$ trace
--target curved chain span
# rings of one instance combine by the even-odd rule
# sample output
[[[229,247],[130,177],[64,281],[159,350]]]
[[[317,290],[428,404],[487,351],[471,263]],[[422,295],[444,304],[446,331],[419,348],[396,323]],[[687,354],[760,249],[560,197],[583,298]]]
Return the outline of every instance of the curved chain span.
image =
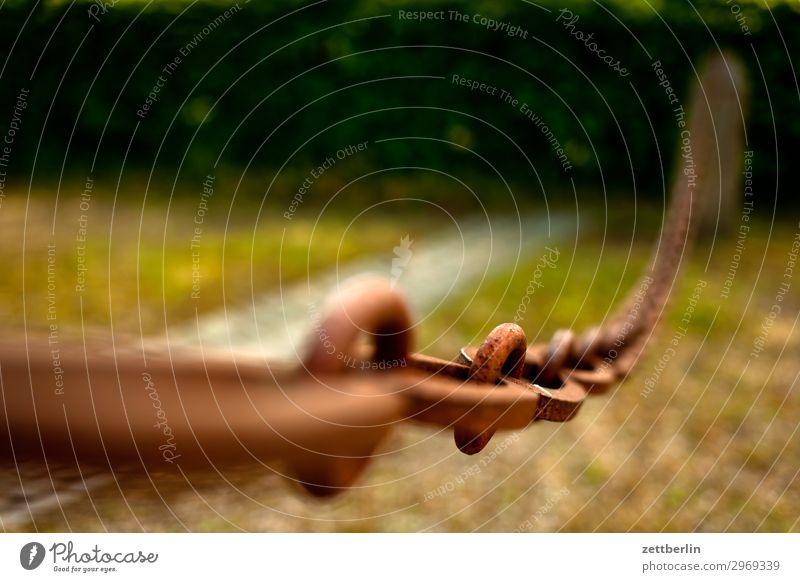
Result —
[[[577,366],[584,358],[602,358],[622,376],[627,373],[644,348],[665,311],[672,290],[678,280],[684,262],[697,235],[698,226],[711,203],[717,202],[733,178],[725,175],[734,167],[742,153],[740,136],[744,133],[744,109],[747,95],[744,68],[737,58],[729,54],[720,54],[708,59],[702,68],[699,82],[692,91],[689,110],[690,116],[686,129],[681,132],[682,139],[688,139],[689,150],[683,151],[674,172],[670,206],[646,272],[623,306],[601,326],[587,330],[566,347],[563,329],[556,333],[550,343],[550,354],[556,369],[568,361]]]
[[[294,370],[243,357],[171,350],[165,354],[138,350],[62,348],[59,363],[68,387],[53,395],[53,359],[47,342],[8,343],[0,349],[0,371],[3,387],[0,416],[0,456],[17,461],[23,458],[105,466],[114,471],[216,471],[231,464],[270,464],[277,460],[288,466],[293,479],[314,495],[326,496],[351,486],[388,433],[398,423],[409,420],[453,428],[458,449],[470,455],[483,449],[496,430],[524,428],[536,420],[563,422],[573,417],[588,394],[605,390],[625,375],[660,319],[691,241],[699,202],[709,195],[707,183],[720,156],[739,155],[733,148],[717,151],[716,122],[736,126],[741,116],[717,120],[714,113],[722,102],[724,112],[740,111],[729,103],[738,99],[743,74],[735,60],[718,56],[705,64],[701,84],[694,90],[689,127],[697,171],[696,186],[688,185],[679,166],[673,186],[672,202],[649,269],[631,300],[603,325],[578,335],[569,330],[558,330],[549,344],[527,345],[524,330],[511,323],[496,327],[479,348],[463,348],[455,362],[412,353],[412,318],[405,300],[387,281],[368,279],[346,287],[335,296],[311,338],[302,365]],[[360,336],[371,340],[371,346],[359,343]]]

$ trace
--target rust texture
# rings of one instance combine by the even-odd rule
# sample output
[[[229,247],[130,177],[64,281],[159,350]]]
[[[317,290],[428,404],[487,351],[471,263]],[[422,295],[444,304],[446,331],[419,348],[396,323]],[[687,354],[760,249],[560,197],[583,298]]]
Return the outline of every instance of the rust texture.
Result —
[[[604,391],[624,377],[661,317],[692,238],[693,216],[698,197],[684,180],[676,179],[664,228],[645,279],[648,288],[633,314],[629,303],[607,322],[580,335],[560,329],[549,344],[528,345],[522,328],[509,322],[496,327],[478,348],[464,348],[454,362],[412,353],[414,320],[405,299],[386,280],[364,279],[347,285],[331,298],[318,328],[310,333],[305,357],[297,368],[289,369],[254,358],[170,350],[163,354],[112,345],[64,347],[58,355],[62,386],[56,385],[53,357],[45,338],[1,345],[0,455],[10,460],[67,461],[121,471],[213,470],[235,464],[271,466],[276,461],[288,466],[290,476],[314,495],[327,496],[352,486],[388,433],[404,420],[453,428],[458,449],[470,455],[482,450],[496,430],[520,429],[540,420],[562,422],[573,418],[587,395]],[[712,117],[704,103],[729,103],[736,83],[717,82],[727,62],[721,56],[706,63],[702,84],[693,95],[690,124],[700,182],[715,153]]]

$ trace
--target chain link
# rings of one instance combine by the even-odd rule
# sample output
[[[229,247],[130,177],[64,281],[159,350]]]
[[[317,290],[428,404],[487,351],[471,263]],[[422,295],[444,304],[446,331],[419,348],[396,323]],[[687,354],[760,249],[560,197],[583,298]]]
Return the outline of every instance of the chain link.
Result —
[[[523,329],[513,323],[499,325],[478,348],[464,348],[454,362],[411,353],[413,320],[407,303],[388,281],[369,279],[342,288],[331,301],[320,324],[309,340],[307,353],[298,369],[287,369],[257,360],[193,353],[123,354],[118,350],[63,349],[58,363],[69,385],[55,397],[52,392],[52,356],[46,342],[8,345],[0,349],[0,370],[6,387],[0,417],[0,455],[10,458],[56,459],[108,465],[112,470],[217,469],[228,464],[279,461],[289,464],[294,479],[314,495],[326,496],[351,486],[388,433],[398,423],[409,420],[453,428],[458,449],[470,455],[484,449],[496,430],[524,428],[536,420],[563,422],[573,417],[588,394],[602,392],[624,377],[661,318],[691,242],[699,200],[710,193],[691,186],[679,173],[673,185],[672,204],[647,273],[631,299],[607,322],[578,335],[568,329],[557,330],[549,343],[528,346]],[[703,185],[716,154],[711,105],[737,99],[735,84],[720,82],[722,68],[729,70],[730,62],[719,56],[705,65],[702,85],[694,90],[689,128],[694,147],[698,183]],[[370,339],[371,345],[361,345],[360,337]]]

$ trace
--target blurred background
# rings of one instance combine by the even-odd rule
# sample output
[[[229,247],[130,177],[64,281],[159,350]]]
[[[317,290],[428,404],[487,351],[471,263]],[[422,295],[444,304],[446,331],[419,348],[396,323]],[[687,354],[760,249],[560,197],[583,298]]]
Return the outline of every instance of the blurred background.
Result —
[[[345,277],[368,271],[391,277],[408,296],[418,321],[416,350],[451,359],[463,345],[476,344],[497,324],[517,319],[531,341],[546,341],[557,327],[582,329],[607,317],[642,273],[662,223],[681,144],[678,107],[686,108],[702,59],[721,50],[737,55],[747,72],[747,88],[738,104],[747,121],[745,134],[718,132],[742,151],[719,197],[704,205],[700,238],[654,345],[623,385],[609,395],[590,399],[574,421],[496,437],[498,452],[490,460],[458,454],[449,434],[414,425],[397,429],[356,490],[328,502],[310,500],[289,483],[263,470],[151,481],[87,470],[85,475],[7,464],[0,477],[8,494],[0,500],[0,524],[5,530],[212,531],[796,531],[800,520],[797,292],[793,270],[799,217],[794,159],[800,147],[796,55],[800,54],[800,5],[794,0],[542,0],[453,2],[400,0],[79,2],[0,1],[0,312],[8,337],[47,333],[55,324],[64,343],[110,331],[121,340],[228,348],[293,360],[311,326],[309,311]],[[557,262],[542,261],[556,248]],[[680,337],[668,359],[664,349]]]

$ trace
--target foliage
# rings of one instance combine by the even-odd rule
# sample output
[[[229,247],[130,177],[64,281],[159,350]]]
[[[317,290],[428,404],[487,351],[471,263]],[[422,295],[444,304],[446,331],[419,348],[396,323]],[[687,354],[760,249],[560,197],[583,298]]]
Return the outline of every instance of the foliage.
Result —
[[[301,175],[346,145],[369,141],[369,150],[339,165],[337,172],[357,174],[368,168],[423,166],[462,174],[464,168],[493,176],[495,170],[529,185],[531,198],[541,198],[544,184],[569,178],[619,191],[643,191],[659,197],[670,175],[676,134],[671,108],[650,64],[659,59],[682,102],[699,58],[718,47],[732,47],[747,61],[753,79],[748,146],[756,151],[755,179],[764,193],[792,179],[788,153],[800,148],[800,116],[795,115],[798,93],[791,54],[800,54],[798,3],[738,1],[735,15],[730,3],[614,0],[602,4],[581,0],[566,3],[579,18],[578,29],[590,32],[608,54],[618,56],[631,75],[623,79],[555,21],[561,2],[543,0],[538,3],[477,1],[468,4],[439,0],[392,0],[312,3],[284,0],[236,5],[229,2],[151,2],[120,1],[95,20],[86,14],[93,4],[7,2],[0,10],[0,46],[8,58],[1,72],[0,127],[7,125],[19,87],[31,88],[30,106],[13,153],[13,176],[41,178],[99,173],[117,176],[121,171],[157,169],[178,181],[202,178],[218,160],[223,167],[298,170]],[[453,73],[505,89],[539,115],[566,152],[573,169],[565,172],[542,132],[515,107],[485,93],[472,92],[451,82]],[[518,25],[529,33],[527,40],[492,31],[472,22],[413,22],[397,18],[399,10],[456,10]],[[136,116],[162,75],[167,81],[143,119]],[[182,62],[167,76],[161,71],[178,56]],[[210,24],[233,6],[234,13],[211,29]],[[427,138],[381,142],[377,140],[410,136]],[[744,21],[752,34],[742,33]]]

